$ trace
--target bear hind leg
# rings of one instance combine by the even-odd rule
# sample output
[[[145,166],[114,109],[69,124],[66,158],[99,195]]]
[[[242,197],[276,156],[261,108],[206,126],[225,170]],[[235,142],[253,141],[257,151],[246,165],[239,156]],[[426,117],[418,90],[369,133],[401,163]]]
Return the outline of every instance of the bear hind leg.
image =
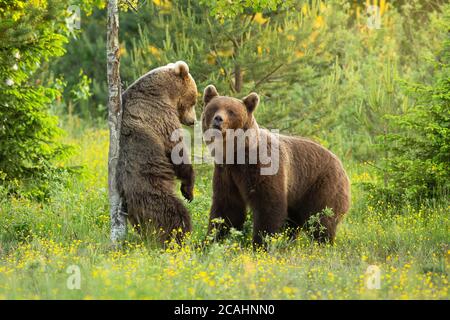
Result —
[[[185,233],[192,230],[191,222],[189,213],[181,201],[174,195],[169,193],[167,194],[162,193],[160,194],[146,194],[133,197],[135,199],[141,199],[137,203],[133,203],[133,201],[127,200],[128,208],[128,214],[130,222],[138,233],[146,237],[155,235],[162,245],[174,238],[180,244]]]
[[[251,201],[251,206],[253,213],[253,243],[255,247],[259,247],[264,244],[264,237],[268,235],[273,235],[280,231],[285,224],[287,216],[288,216],[287,209],[286,199],[282,198],[283,193],[280,192],[281,196],[274,193],[267,192],[262,196]]]
[[[290,218],[292,218],[315,240],[321,243],[328,242],[333,243],[336,235],[336,229],[342,217],[348,210],[349,194],[348,187],[344,184],[336,185],[336,180],[327,177],[310,190],[303,198]]]

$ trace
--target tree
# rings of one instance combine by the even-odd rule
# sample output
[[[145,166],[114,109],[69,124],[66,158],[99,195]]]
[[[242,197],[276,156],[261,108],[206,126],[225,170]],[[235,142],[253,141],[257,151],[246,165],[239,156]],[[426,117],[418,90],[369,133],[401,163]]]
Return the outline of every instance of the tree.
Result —
[[[437,198],[442,195],[446,196],[450,190],[450,171],[449,167],[450,151],[450,43],[448,36],[448,27],[450,20],[450,5],[444,5],[443,10],[443,18],[441,26],[441,33],[447,37],[444,41],[441,49],[435,57],[435,69],[433,73],[434,83],[431,85],[406,83],[406,91],[413,100],[413,104],[402,114],[388,116],[390,130],[388,134],[380,137],[380,146],[387,156],[381,162],[380,174],[387,178],[385,185],[377,188],[378,193],[375,199],[385,199],[390,202],[407,200],[416,203],[424,199]]]
[[[157,4],[150,2],[134,18],[138,27],[132,32],[140,35],[131,39],[131,47],[124,43],[123,49],[125,53],[123,62],[125,66],[122,75],[125,82],[136,78],[149,67],[182,59],[187,61],[199,87],[203,87],[213,82],[223,94],[236,94],[257,90],[262,95],[290,85],[309,75],[306,63],[319,70],[326,63],[321,55],[315,54],[315,60],[311,61],[313,56],[312,52],[323,37],[323,17],[319,16],[320,3],[315,0],[313,5],[307,7],[307,14],[298,3],[295,10],[287,10],[287,3],[273,7],[272,4],[279,1],[268,1],[266,6],[262,6],[263,1],[254,1],[261,4],[254,7],[241,4],[237,8],[243,9],[235,14],[215,15],[217,9],[207,0],[204,5],[188,0],[170,1],[170,7],[163,0]],[[125,14],[122,18],[124,22],[129,20]],[[308,45],[308,51],[303,50]],[[131,48],[127,53],[126,47]]]
[[[221,19],[234,18],[244,13],[255,12],[261,12],[265,10],[275,11],[278,9],[285,9],[290,7],[295,1],[291,0],[252,0],[240,1],[218,0],[202,0],[199,2],[206,5],[209,7],[211,15],[215,16],[216,18]]]
[[[119,154],[119,143],[121,122],[122,116],[120,71],[119,30],[119,12],[117,0],[109,0],[107,11],[108,18],[107,23],[107,44],[106,48],[107,54],[107,74],[109,94],[108,95],[108,122],[110,130],[110,140],[108,160],[108,184],[110,208],[111,226],[111,240],[116,243],[123,239],[126,233],[127,223],[126,216],[122,210],[122,200],[119,193],[116,179],[118,158]]]
[[[35,77],[42,63],[56,56],[64,54],[63,44],[67,41],[67,30],[64,22],[65,12],[65,7],[61,1],[47,0],[40,3],[33,1],[0,1],[0,162],[0,184],[7,187],[10,192],[20,192],[40,198],[46,198],[48,190],[48,183],[55,178],[55,174],[62,169],[55,161],[68,155],[69,150],[68,146],[58,142],[62,131],[58,126],[58,119],[49,113],[49,107],[55,98],[61,95],[60,91],[51,84]]]
[[[230,51],[234,66],[232,73],[234,77],[234,81],[230,83],[230,87],[233,92],[240,93],[243,86],[243,65],[248,66],[252,64],[241,58],[241,52],[248,47],[254,47],[254,43],[250,41],[262,36],[260,25],[265,23],[268,19],[263,17],[262,12],[265,11],[274,15],[283,9],[287,9],[292,5],[292,1],[272,0],[254,0],[241,2],[241,1],[232,2],[225,0],[218,0],[210,1],[204,0],[200,1],[209,7],[210,14],[216,18],[223,27],[215,32],[211,27],[211,22],[208,20],[210,40],[213,44],[213,51],[216,57],[219,55],[218,48],[219,43],[231,45]],[[266,81],[281,68],[287,64],[283,63],[276,63],[269,68],[265,68],[269,72],[261,76],[254,83],[255,90],[261,83]],[[273,60],[269,62],[273,64]]]

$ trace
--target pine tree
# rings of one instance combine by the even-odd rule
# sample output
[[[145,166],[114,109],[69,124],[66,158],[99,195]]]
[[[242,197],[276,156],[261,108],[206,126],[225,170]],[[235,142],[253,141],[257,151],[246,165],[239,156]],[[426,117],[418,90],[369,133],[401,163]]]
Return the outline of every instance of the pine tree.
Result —
[[[306,15],[298,3],[294,9],[291,2],[275,1],[249,1],[249,5],[244,5],[240,2],[225,12],[217,9],[216,5],[224,6],[227,1],[208,1],[198,2],[186,0],[162,1],[158,4],[148,3],[142,11],[137,13],[135,19],[139,36],[131,41],[131,51],[124,59],[124,65],[133,65],[132,71],[128,74],[126,68],[122,74],[125,81],[130,82],[152,67],[182,59],[188,62],[200,89],[211,82],[215,83],[222,94],[240,95],[256,89],[261,95],[299,81],[299,75],[304,76],[305,64],[322,64],[316,53],[315,60],[310,59],[313,53],[301,51],[313,32],[317,36],[312,40],[318,43],[322,35],[314,31],[321,27],[318,22],[319,2],[314,0]],[[129,21],[125,14],[122,20]]]
[[[0,1],[0,164],[0,183],[14,189],[18,186],[27,185],[31,182],[36,184],[37,180],[47,180],[58,168],[53,161],[68,153],[68,147],[58,142],[61,131],[58,127],[57,118],[51,115],[48,108],[51,103],[59,94],[58,90],[42,83],[42,80],[33,78],[41,63],[53,57],[64,54],[63,45],[66,41],[66,37],[62,34],[65,27],[61,21],[62,3],[57,1],[43,1],[39,4],[31,1]],[[41,196],[45,195],[45,182],[39,189],[34,190],[34,195]]]
[[[387,156],[382,160],[380,173],[386,178],[385,185],[376,189],[377,193],[375,199],[384,199],[390,202],[401,202],[405,200],[418,203],[425,199],[438,198],[443,195],[447,196],[450,189],[450,169],[449,165],[450,157],[450,40],[448,29],[450,22],[450,5],[444,5],[443,10],[443,21],[440,31],[446,36],[441,51],[437,53],[435,58],[434,83],[430,85],[406,83],[405,90],[413,100],[411,107],[403,114],[388,116],[390,129],[390,133],[380,137],[380,146]]]

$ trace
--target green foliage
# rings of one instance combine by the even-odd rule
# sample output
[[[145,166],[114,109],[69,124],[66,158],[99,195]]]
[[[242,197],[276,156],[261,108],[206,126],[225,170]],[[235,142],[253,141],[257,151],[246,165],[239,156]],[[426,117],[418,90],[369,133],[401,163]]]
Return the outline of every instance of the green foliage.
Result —
[[[261,14],[242,14],[235,18],[222,22],[210,16],[204,8],[190,1],[174,1],[169,12],[166,8],[149,3],[143,15],[138,14],[139,27],[138,32],[139,36],[134,38],[131,42],[131,50],[124,52],[122,63],[123,69],[123,78],[125,83],[129,83],[142,73],[148,71],[149,65],[154,66],[168,63],[177,59],[182,59],[187,61],[201,89],[210,83],[216,83],[223,94],[231,93],[238,94],[258,89],[273,80],[281,77],[284,82],[278,81],[280,86],[293,81],[295,74],[294,66],[299,64],[295,53],[301,34],[301,21],[299,13],[294,13],[287,19],[284,13],[273,13],[272,21],[281,18],[282,22],[268,23],[270,17],[265,17]],[[295,31],[300,32],[298,41],[289,41]],[[285,28],[286,32],[280,35],[279,28]],[[240,86],[237,81],[241,82]]]
[[[322,223],[322,219],[328,217],[333,217],[334,213],[332,209],[330,208],[326,208],[321,211],[309,217],[306,223],[305,229],[307,233],[311,238],[313,240],[326,235],[326,228]]]
[[[91,14],[85,11],[81,11],[81,29],[70,39],[65,48],[67,52],[63,57],[59,58],[49,66],[48,74],[63,79],[65,85],[63,89],[63,99],[58,107],[60,116],[68,115],[76,115],[93,123],[99,124],[106,121],[107,88],[105,67],[106,65],[106,37],[102,37],[98,36],[99,30],[104,30],[106,23],[106,10],[95,9]],[[89,94],[85,95],[85,99],[80,99],[76,102],[73,92],[80,88],[80,73],[89,77],[89,83],[84,82],[89,86]]]
[[[3,93],[0,97],[0,171],[2,183],[8,182],[14,188],[28,181],[34,183],[41,178],[50,178],[53,172],[58,169],[53,161],[68,153],[67,147],[57,141],[62,132],[58,127],[56,118],[49,114],[48,107],[59,94],[57,89],[42,84],[41,80],[32,78],[42,62],[47,60],[54,56],[63,55],[63,45],[67,40],[62,34],[65,28],[58,15],[62,12],[61,4],[53,1],[46,2],[44,6],[29,2],[21,1],[2,1],[0,8],[1,21],[0,26],[0,89]],[[36,195],[41,196],[45,188],[35,189]]]
[[[403,114],[388,116],[390,132],[380,137],[382,149],[387,156],[381,164],[381,173],[386,182],[385,186],[379,190],[380,194],[396,201],[406,199],[410,201],[419,202],[424,199],[436,197],[437,193],[449,194],[450,186],[450,49],[450,39],[447,38],[441,51],[438,55],[434,75],[435,80],[433,85],[419,84],[415,85],[407,84],[406,89],[414,100],[413,106]],[[450,22],[450,5],[444,9],[445,17],[443,24],[443,32],[447,32],[446,28]]]
[[[210,9],[210,14],[222,21],[227,18],[234,18],[239,15],[244,13],[253,13],[265,11],[274,11],[278,9],[286,9],[290,7],[295,1],[289,0],[290,1],[282,0],[246,0],[240,1],[218,0],[201,0],[200,3],[206,5]]]
[[[185,0],[151,1],[133,3],[136,9],[120,13],[121,74],[124,88],[149,69],[181,59],[187,61],[201,92],[206,85],[214,82],[220,93],[241,97],[255,90],[262,96],[262,103],[257,112],[258,122],[265,127],[310,137],[321,142],[342,157],[376,161],[380,155],[373,147],[376,136],[384,133],[387,126],[384,114],[400,114],[408,108],[408,97],[398,84],[398,79],[427,83],[432,81],[428,60],[441,45],[445,35],[437,28],[442,16],[440,7],[430,8],[419,0],[397,5],[384,1],[381,10],[381,29],[368,29],[364,5],[353,4],[343,0],[286,2],[283,6],[277,1],[233,1],[201,2]],[[68,111],[97,123],[105,120],[106,88],[104,44],[104,37],[98,37],[98,31],[105,23],[105,11],[94,10],[92,15],[83,17],[82,33],[67,45],[68,53],[51,68],[55,75],[63,75],[68,85],[64,93],[65,101],[71,101],[70,91],[79,81],[78,73],[81,68],[92,80],[90,101],[65,106]],[[228,4],[231,11],[216,9]],[[214,10],[222,12],[227,17],[215,15]],[[241,8],[234,12],[233,6]]]
[[[412,199],[429,198],[435,196],[435,192],[446,191],[450,190],[450,170],[449,166],[450,152],[450,80],[449,76],[438,80],[434,87],[420,86],[409,89],[417,96],[418,104],[405,114],[391,117],[391,124],[395,133],[388,134],[385,141],[389,142],[384,145],[390,155],[385,164],[389,187],[395,190],[395,193],[405,194],[407,198]]]
[[[44,198],[48,191],[48,181],[56,178],[57,173],[64,169],[56,162],[69,154],[71,148],[60,142],[63,131],[58,126],[58,119],[50,113],[49,108],[55,101],[61,98],[60,82],[41,78],[42,67],[52,59],[64,53],[64,45],[67,41],[68,28],[65,19],[69,14],[66,3],[62,1],[50,0],[46,1],[0,1],[0,89],[2,93],[0,99],[0,185],[13,191],[23,188],[29,191],[22,193]],[[91,5],[91,1],[78,1],[73,3],[87,7]]]

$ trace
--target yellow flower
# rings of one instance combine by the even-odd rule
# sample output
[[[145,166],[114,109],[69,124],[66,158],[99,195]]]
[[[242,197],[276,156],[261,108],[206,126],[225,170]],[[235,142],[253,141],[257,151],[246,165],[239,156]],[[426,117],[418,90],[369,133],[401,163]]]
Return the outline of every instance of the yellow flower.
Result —
[[[207,56],[207,63],[210,65],[215,65],[216,63],[216,57],[211,53],[210,52]]]
[[[169,277],[174,277],[176,274],[176,272],[172,269],[166,269],[165,272]]]
[[[302,7],[301,12],[302,10],[303,15],[308,15],[309,9],[308,5],[306,4],[305,3]]]
[[[325,23],[323,17],[321,16],[317,16],[314,23],[314,28],[318,29],[319,28],[323,27]]]
[[[160,56],[160,52],[158,48],[151,45],[148,48],[149,53],[150,53],[155,56],[159,57]]]
[[[269,19],[264,18],[262,15],[262,13],[256,13],[254,17],[254,21],[257,23],[262,25],[262,24],[266,23]]]
[[[153,0],[153,2],[154,4],[162,9],[161,12],[166,13],[168,13],[172,7],[172,3],[168,0]]]
[[[284,293],[290,296],[293,296],[291,295],[295,294],[296,289],[295,288],[284,286],[286,287],[282,287],[284,288],[282,289]]]
[[[387,11],[388,7],[388,3],[387,5],[386,0],[380,0],[380,6],[379,4],[380,10],[380,15],[384,15],[382,14]]]
[[[30,0],[29,3],[31,5],[37,7],[47,7],[47,3],[46,1],[36,0]]]
[[[298,58],[300,58],[304,56],[306,54],[302,51],[299,50],[295,51],[295,56]]]
[[[125,47],[122,43],[119,48],[119,55],[122,56],[126,56],[127,52]]]
[[[334,274],[332,272],[328,272],[327,277],[328,275],[329,280],[332,282],[334,282],[335,278]]]

